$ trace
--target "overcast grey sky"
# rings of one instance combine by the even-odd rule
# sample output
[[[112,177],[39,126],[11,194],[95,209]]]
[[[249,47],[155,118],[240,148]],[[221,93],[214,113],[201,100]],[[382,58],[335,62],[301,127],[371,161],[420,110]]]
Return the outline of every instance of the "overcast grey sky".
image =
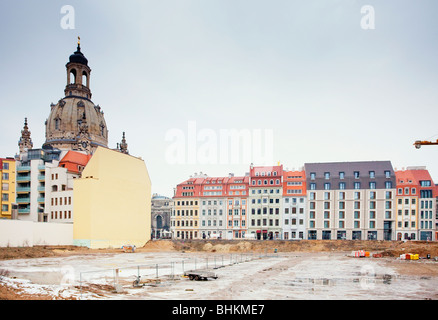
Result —
[[[109,131],[109,145],[114,148],[125,130],[130,153],[145,159],[151,178],[154,191],[172,197],[174,186],[196,172],[202,171],[212,176],[226,175],[230,172],[241,175],[248,171],[249,163],[207,164],[170,164],[165,157],[171,143],[164,139],[169,130],[180,130],[188,141],[188,122],[194,121],[198,130],[207,129],[219,135],[220,129],[255,130],[273,130],[273,162],[281,161],[289,169],[301,167],[306,162],[373,160],[391,160],[395,168],[425,164],[438,184],[438,146],[429,146],[416,150],[412,143],[418,139],[436,140],[438,136],[437,116],[438,112],[438,2],[434,0],[291,0],[279,1],[241,0],[87,1],[55,1],[5,0],[0,3],[0,59],[1,157],[12,156],[18,151],[18,141],[25,117],[27,116],[35,147],[41,147],[45,139],[44,122],[50,113],[50,104],[62,98],[66,80],[65,63],[76,48],[77,35],[81,36],[81,47],[91,66],[91,89],[94,103],[102,106]],[[371,5],[375,11],[375,30],[363,30],[361,7]],[[65,14],[60,13],[63,5],[71,5],[75,10],[75,29],[63,29],[60,23]]]

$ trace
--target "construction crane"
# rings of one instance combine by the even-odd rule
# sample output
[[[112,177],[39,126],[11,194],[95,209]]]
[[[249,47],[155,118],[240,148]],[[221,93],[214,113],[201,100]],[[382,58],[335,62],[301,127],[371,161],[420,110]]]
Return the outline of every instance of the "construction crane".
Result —
[[[420,149],[422,145],[438,145],[438,138],[435,142],[431,141],[424,141],[416,140],[414,144],[415,148]]]

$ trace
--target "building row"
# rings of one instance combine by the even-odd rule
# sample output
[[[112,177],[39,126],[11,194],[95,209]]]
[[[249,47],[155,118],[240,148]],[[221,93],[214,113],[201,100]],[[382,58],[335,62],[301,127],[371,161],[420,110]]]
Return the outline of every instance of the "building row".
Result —
[[[426,167],[409,167],[395,172],[390,161],[364,161],[357,162],[306,163],[300,171],[283,170],[283,165],[271,166],[250,166],[249,172],[243,176],[209,177],[204,174],[197,174],[176,186],[171,214],[170,227],[173,239],[275,239],[288,240],[311,239],[386,240],[436,240],[437,202],[438,190]]]

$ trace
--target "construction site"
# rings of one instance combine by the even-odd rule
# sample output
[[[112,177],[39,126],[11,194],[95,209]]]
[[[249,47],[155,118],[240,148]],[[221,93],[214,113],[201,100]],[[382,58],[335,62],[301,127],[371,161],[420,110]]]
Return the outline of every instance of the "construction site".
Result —
[[[226,300],[249,299],[253,300],[318,299],[438,299],[438,242],[338,241],[183,241],[160,240],[148,242],[144,247],[131,249],[121,248],[95,250],[82,247],[69,246],[63,247],[42,247],[0,248],[0,300],[121,300],[151,299],[190,300]],[[409,259],[409,255],[417,255],[416,259]]]

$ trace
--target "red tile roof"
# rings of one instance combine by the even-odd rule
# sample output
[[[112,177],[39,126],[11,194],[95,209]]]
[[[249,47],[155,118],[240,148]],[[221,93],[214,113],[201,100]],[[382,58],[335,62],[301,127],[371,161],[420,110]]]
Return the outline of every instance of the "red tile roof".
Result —
[[[77,173],[81,172],[84,167],[86,166],[92,155],[85,154],[75,151],[68,151],[67,153],[62,159],[59,164],[60,167],[65,167],[70,172]]]

